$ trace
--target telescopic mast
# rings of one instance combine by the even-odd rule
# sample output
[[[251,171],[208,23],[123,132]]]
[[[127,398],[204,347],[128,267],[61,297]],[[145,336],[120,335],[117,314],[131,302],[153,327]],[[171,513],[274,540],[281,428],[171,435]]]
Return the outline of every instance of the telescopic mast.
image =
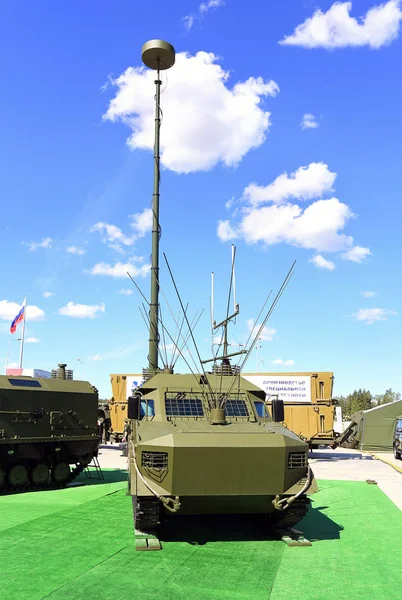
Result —
[[[161,123],[160,90],[161,84],[160,71],[168,69],[175,64],[175,48],[167,42],[160,40],[152,40],[145,43],[142,48],[142,61],[148,67],[157,71],[157,77],[155,81],[156,90],[155,99],[155,130],[154,153],[154,182],[152,206],[153,219],[152,232],[151,286],[149,322],[149,341],[148,370],[153,373],[159,372],[158,361],[159,331],[158,325],[159,315],[159,250],[160,228],[159,222],[160,174],[160,129]]]

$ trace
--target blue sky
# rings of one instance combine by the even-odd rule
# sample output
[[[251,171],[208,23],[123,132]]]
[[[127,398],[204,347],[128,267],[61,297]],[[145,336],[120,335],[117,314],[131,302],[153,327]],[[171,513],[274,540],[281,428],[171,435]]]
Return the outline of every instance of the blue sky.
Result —
[[[10,342],[9,325],[25,295],[29,298],[26,336],[40,341],[25,344],[24,366],[51,369],[61,361],[98,387],[103,397],[110,396],[109,373],[136,372],[147,364],[147,332],[138,309],[141,300],[125,273],[127,263],[147,297],[150,285],[148,266],[151,239],[147,228],[153,178],[152,142],[153,74],[141,69],[141,45],[150,38],[164,38],[176,47],[176,65],[163,77],[162,126],[161,248],[167,255],[184,301],[190,303],[190,315],[205,309],[196,331],[202,358],[210,357],[209,299],[211,270],[216,273],[215,316],[219,320],[225,312],[232,242],[237,246],[236,280],[240,314],[229,335],[234,347],[247,339],[250,320],[255,319],[270,288],[277,290],[293,260],[297,260],[294,276],[265,330],[258,358],[254,349],[245,370],[335,371],[335,394],[345,394],[360,386],[381,394],[388,386],[400,392],[401,340],[400,226],[402,218],[400,168],[402,147],[401,10],[397,0],[381,3],[373,14],[374,3],[293,2],[265,3],[260,0],[153,3],[91,1],[71,2],[3,3],[0,61],[2,88],[0,95],[0,186],[2,202],[0,246],[3,254],[0,302],[0,359],[3,367],[10,346],[10,362],[18,362],[18,343]],[[163,263],[160,282],[174,313],[178,313],[178,302]],[[166,319],[173,336],[176,326]],[[169,312],[162,298],[163,315]],[[129,288],[133,295],[118,293]]]

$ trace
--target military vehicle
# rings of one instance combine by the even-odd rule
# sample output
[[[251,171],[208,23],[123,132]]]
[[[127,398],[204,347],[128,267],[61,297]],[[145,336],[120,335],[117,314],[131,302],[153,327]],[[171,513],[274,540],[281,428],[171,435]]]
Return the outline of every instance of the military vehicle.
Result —
[[[332,372],[317,372],[242,372],[242,376],[265,391],[268,410],[270,409],[272,399],[277,396],[284,400],[284,425],[307,443],[311,449],[316,448],[320,445],[333,446],[338,436],[334,429],[334,418],[336,401],[332,397],[334,376]],[[110,374],[112,389],[112,398],[109,403],[111,423],[111,440],[118,442],[124,437],[124,426],[127,415],[127,399],[143,380],[143,375],[138,373]]]
[[[57,378],[40,378],[24,376],[0,376],[0,493],[65,486],[75,478],[97,456],[99,441],[97,426],[98,404],[98,390],[85,381],[71,381],[64,378],[66,364],[60,364]]]
[[[234,299],[234,313],[218,324],[212,320],[214,332],[223,329],[223,354],[206,361],[201,361],[189,321],[173,278],[182,311],[200,361],[200,373],[174,374],[171,365],[158,366],[159,323],[165,332],[159,310],[159,132],[161,120],[160,97],[160,70],[170,68],[175,63],[175,51],[171,45],[161,40],[152,40],[142,47],[142,58],[145,65],[156,70],[154,176],[151,281],[151,298],[149,303],[149,363],[143,373],[145,380],[128,399],[128,417],[130,421],[128,440],[129,468],[129,490],[132,496],[135,527],[145,531],[156,527],[163,515],[184,514],[251,514],[270,515],[273,523],[287,527],[296,524],[308,511],[310,501],[308,495],[317,490],[311,469],[308,464],[308,445],[281,424],[284,417],[282,399],[272,401],[272,417],[267,411],[264,391],[241,377],[241,365],[232,366],[230,361],[234,356],[249,355],[258,337],[259,331],[248,350],[228,354],[227,329],[229,324],[239,313],[239,306]],[[291,269],[260,327],[265,324],[290,278]],[[208,373],[203,366],[209,362],[214,363]],[[234,258],[233,254],[231,284],[234,278]],[[181,352],[182,359],[190,366]],[[170,274],[171,270],[165,257]]]
[[[402,460],[402,416],[396,419],[395,428],[394,432],[393,447],[394,457],[397,459]]]

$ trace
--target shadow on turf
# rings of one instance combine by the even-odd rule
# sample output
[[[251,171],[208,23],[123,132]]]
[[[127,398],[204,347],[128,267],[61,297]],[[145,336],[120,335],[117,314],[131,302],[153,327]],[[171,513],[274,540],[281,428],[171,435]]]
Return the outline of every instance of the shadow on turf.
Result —
[[[200,516],[176,516],[162,523],[158,530],[158,537],[161,542],[186,542],[192,545],[204,545],[209,542],[268,541],[278,540],[279,535],[270,527],[266,516],[234,515],[204,515]],[[330,540],[340,539],[340,532],[343,528],[320,511],[328,507],[310,508],[307,516],[295,526],[298,530],[302,531],[305,537],[311,541]]]
[[[80,474],[75,481],[85,485],[96,485],[108,483],[114,483],[123,481],[127,481],[128,476],[127,471],[120,469],[102,469],[103,479],[99,478],[97,474],[94,470],[90,472],[90,477],[87,476],[85,472]]]

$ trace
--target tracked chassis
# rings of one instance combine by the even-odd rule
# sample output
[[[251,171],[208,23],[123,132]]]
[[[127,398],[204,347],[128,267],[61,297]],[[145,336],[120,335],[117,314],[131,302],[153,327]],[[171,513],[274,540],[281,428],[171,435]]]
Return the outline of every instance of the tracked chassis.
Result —
[[[75,479],[97,455],[99,444],[97,425],[98,403],[98,392],[88,382],[54,379],[0,376],[0,494],[58,487],[63,487]]]

